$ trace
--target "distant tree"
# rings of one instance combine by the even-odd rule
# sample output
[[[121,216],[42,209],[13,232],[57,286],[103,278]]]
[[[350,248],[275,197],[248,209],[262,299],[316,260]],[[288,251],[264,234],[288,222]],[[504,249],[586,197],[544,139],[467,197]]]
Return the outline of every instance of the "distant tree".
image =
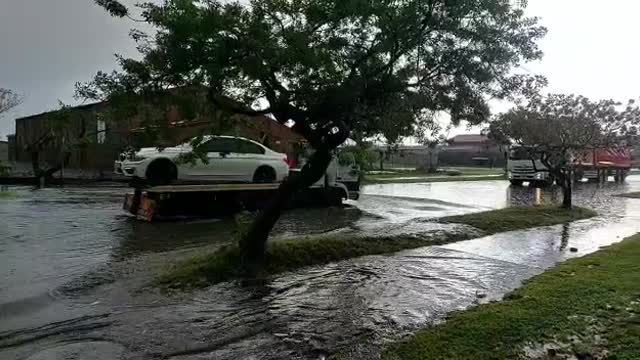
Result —
[[[362,142],[358,144],[346,146],[340,148],[336,155],[340,165],[345,165],[356,164],[361,171],[366,171],[373,170],[379,160],[379,155],[370,142]]]
[[[629,137],[637,134],[637,127],[640,123],[640,109],[632,99],[625,105],[612,100],[592,101],[582,96],[555,94],[544,96],[532,96],[529,101],[517,106],[505,113],[496,116],[490,125],[490,137],[500,143],[513,143],[523,146],[529,153],[532,159],[539,159],[555,179],[563,191],[563,207],[572,208],[572,186],[576,155],[587,149],[593,149],[601,147],[621,147],[627,145]]]
[[[334,150],[351,135],[362,139],[381,134],[390,142],[412,133],[419,113],[424,110],[448,112],[454,124],[464,120],[476,125],[489,117],[488,97],[504,98],[516,91],[525,81],[523,76],[513,76],[511,70],[522,62],[541,58],[536,41],[547,33],[536,18],[525,18],[523,9],[507,0],[450,1],[440,0],[367,1],[357,0],[255,0],[243,2],[179,0],[140,4],[143,19],[157,30],[153,37],[135,30],[130,34],[138,43],[142,60],[118,58],[123,71],[107,74],[100,71],[91,82],[77,85],[77,93],[81,98],[108,100],[113,106],[134,109],[133,103],[146,103],[174,88],[204,89],[208,102],[225,111],[248,115],[268,114],[281,124],[293,122],[292,129],[306,139],[315,151],[299,175],[286,180],[268,206],[261,211],[241,244],[247,261],[254,264],[262,261],[268,236],[292,194],[315,183],[325,172]],[[129,17],[129,10],[116,0],[93,0],[116,17]]]
[[[11,90],[4,88],[0,88],[0,115],[16,107],[22,103],[23,99],[20,95]]]
[[[428,111],[423,111],[416,125],[415,135],[414,136],[420,144],[427,147],[427,150],[423,164],[419,167],[429,173],[436,173],[439,165],[439,146],[445,144],[447,140],[447,134],[451,127],[451,123],[443,129],[442,124],[435,119],[436,114]]]

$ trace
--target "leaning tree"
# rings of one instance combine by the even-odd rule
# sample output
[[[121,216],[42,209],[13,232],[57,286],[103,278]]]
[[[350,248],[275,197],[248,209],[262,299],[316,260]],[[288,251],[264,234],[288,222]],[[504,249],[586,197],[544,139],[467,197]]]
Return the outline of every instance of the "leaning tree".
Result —
[[[289,126],[308,141],[315,151],[298,176],[288,178],[268,206],[258,214],[244,241],[245,258],[253,263],[262,261],[268,236],[291,194],[316,182],[325,172],[334,150],[350,136],[363,139],[382,134],[391,142],[411,133],[424,112],[444,111],[450,114],[453,124],[465,120],[475,125],[489,117],[488,99],[508,97],[525,82],[524,77],[512,75],[512,69],[523,62],[540,58],[542,54],[536,43],[546,32],[537,19],[524,16],[523,4],[505,0],[261,0],[239,1],[205,0],[164,0],[159,3],[141,3],[141,19],[156,30],[150,35],[134,29],[131,33],[141,54],[141,60],[118,57],[122,71],[110,73],[99,72],[92,81],[77,86],[78,96],[89,99],[108,100],[113,106],[136,110],[132,102],[151,104],[161,95],[182,93],[174,89],[196,89],[192,99],[205,99],[208,104],[225,112],[248,115],[269,115],[276,121]],[[115,17],[132,18],[131,11],[116,0],[93,0]]]
[[[572,208],[572,186],[574,178],[573,171],[580,159],[580,155],[586,151],[604,147],[612,148],[628,146],[637,134],[637,127],[640,123],[640,109],[632,99],[626,104],[610,100],[592,101],[583,96],[552,94],[545,96],[530,94],[529,99],[505,113],[497,115],[490,125],[489,130],[492,138],[505,143],[514,143],[524,148],[534,162],[539,159],[546,169],[537,169],[537,171],[548,171],[563,190],[563,208]]]

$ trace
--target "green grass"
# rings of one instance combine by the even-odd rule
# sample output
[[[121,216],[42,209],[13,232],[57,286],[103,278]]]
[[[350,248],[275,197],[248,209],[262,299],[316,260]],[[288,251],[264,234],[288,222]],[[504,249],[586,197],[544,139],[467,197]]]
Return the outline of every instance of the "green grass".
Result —
[[[640,233],[621,242],[584,257],[570,260],[526,282],[524,286],[506,297],[502,302],[485,304],[465,311],[451,314],[444,323],[421,331],[409,338],[388,347],[383,358],[389,360],[408,359],[512,359],[532,357],[527,355],[524,348],[540,350],[546,344],[565,358],[572,355],[582,358],[636,359],[640,358]],[[553,359],[557,357],[538,356],[539,359]],[[546,355],[547,351],[543,350],[541,355]]]
[[[405,235],[376,237],[321,236],[289,239],[269,242],[266,260],[262,275],[266,276],[313,265],[323,264],[361,256],[396,252],[402,250],[463,240],[482,234],[491,234],[503,231],[562,223],[595,215],[593,211],[576,207],[571,211],[548,207],[522,208],[518,207],[445,218],[441,221],[463,223],[477,227],[478,231],[471,231],[463,233],[449,233],[418,237]],[[213,253],[200,256],[178,263],[159,278],[158,283],[161,287],[181,289],[201,287],[241,277],[241,260],[240,251],[236,245],[229,245]]]
[[[492,168],[482,167],[445,167],[444,170],[447,171],[460,171],[462,175],[500,175],[504,174],[504,169],[497,167]]]
[[[466,224],[486,232],[495,233],[522,229],[534,227],[551,225],[573,221],[592,217],[596,215],[594,211],[586,208],[574,207],[570,211],[556,206],[540,206],[538,207],[511,207],[503,209],[489,211],[456,216],[445,217],[440,219],[441,222]]]
[[[17,197],[17,194],[13,192],[7,191],[0,191],[0,199],[5,198],[12,198]]]
[[[410,179],[404,179],[400,177],[396,178],[390,177],[383,178],[371,177],[368,174],[364,181],[364,184],[375,184],[408,183],[425,183],[448,182],[471,181],[501,180],[507,179],[502,175],[471,176],[427,176]]]
[[[365,183],[404,183],[461,181],[495,180],[504,178],[504,170],[499,168],[492,169],[488,168],[464,167],[458,167],[454,168],[444,168],[443,171],[436,174],[418,170],[391,170],[388,172],[380,174],[370,173],[365,176]],[[415,179],[402,179],[407,177],[415,177]]]
[[[634,198],[640,198],[640,192],[633,192],[629,193],[625,193],[617,195],[617,196],[621,197]]]

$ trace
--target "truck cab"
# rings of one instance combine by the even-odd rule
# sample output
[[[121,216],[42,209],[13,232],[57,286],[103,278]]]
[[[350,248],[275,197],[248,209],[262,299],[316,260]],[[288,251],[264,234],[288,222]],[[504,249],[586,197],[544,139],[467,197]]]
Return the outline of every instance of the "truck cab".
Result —
[[[542,163],[538,156],[532,153],[529,148],[522,146],[511,146],[508,152],[507,167],[507,176],[512,185],[521,186],[525,182],[535,186],[547,186],[553,184],[554,180],[547,169]]]

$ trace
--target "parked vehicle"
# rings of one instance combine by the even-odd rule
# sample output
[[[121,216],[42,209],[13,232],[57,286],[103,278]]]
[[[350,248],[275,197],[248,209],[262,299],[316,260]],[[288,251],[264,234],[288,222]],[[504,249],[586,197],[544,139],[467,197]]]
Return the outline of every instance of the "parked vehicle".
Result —
[[[623,182],[629,174],[632,164],[631,148],[598,148],[600,149],[586,150],[580,153],[574,154],[573,161],[577,164],[575,168],[575,175],[576,179],[580,179],[585,178],[589,181],[598,181],[601,176],[604,176],[604,182],[609,176],[613,176],[616,182]]]
[[[133,178],[144,179],[151,185],[165,185],[177,180],[202,180],[226,182],[242,182],[265,183],[281,182],[289,173],[288,159],[286,154],[276,152],[257,142],[242,137],[224,136],[206,136],[200,146],[204,147],[208,162],[199,161],[189,162],[182,161],[181,156],[191,153],[193,149],[189,143],[163,149],[153,148],[143,148],[136,152],[123,153],[115,163],[115,172]]]
[[[343,187],[348,193],[348,198],[354,200],[359,199],[360,187],[362,180],[362,172],[354,158],[347,160],[346,156],[341,159],[337,156],[334,157],[328,166],[324,176],[313,185],[316,186],[333,186],[338,184]],[[298,168],[291,171],[300,171],[313,151],[310,147],[305,147],[298,161]]]
[[[543,165],[540,159],[533,160],[529,151],[526,147],[514,146],[510,148],[507,166],[507,170],[508,178],[512,185],[521,186],[523,182],[527,182],[531,185],[535,185],[544,186],[553,184],[554,180],[552,176],[547,170],[546,166]]]
[[[584,178],[590,181],[606,180],[608,176],[614,176],[615,181],[624,181],[630,170],[631,166],[631,154],[628,148],[599,148],[595,149],[587,149],[583,151],[573,153],[568,161],[572,161],[574,166],[574,180],[578,181]],[[552,175],[547,170],[546,166],[538,159],[532,159],[530,151],[525,147],[519,146],[515,146],[510,149],[507,166],[509,182],[514,185],[519,186],[526,182],[535,186],[548,186],[553,184],[555,180]]]

